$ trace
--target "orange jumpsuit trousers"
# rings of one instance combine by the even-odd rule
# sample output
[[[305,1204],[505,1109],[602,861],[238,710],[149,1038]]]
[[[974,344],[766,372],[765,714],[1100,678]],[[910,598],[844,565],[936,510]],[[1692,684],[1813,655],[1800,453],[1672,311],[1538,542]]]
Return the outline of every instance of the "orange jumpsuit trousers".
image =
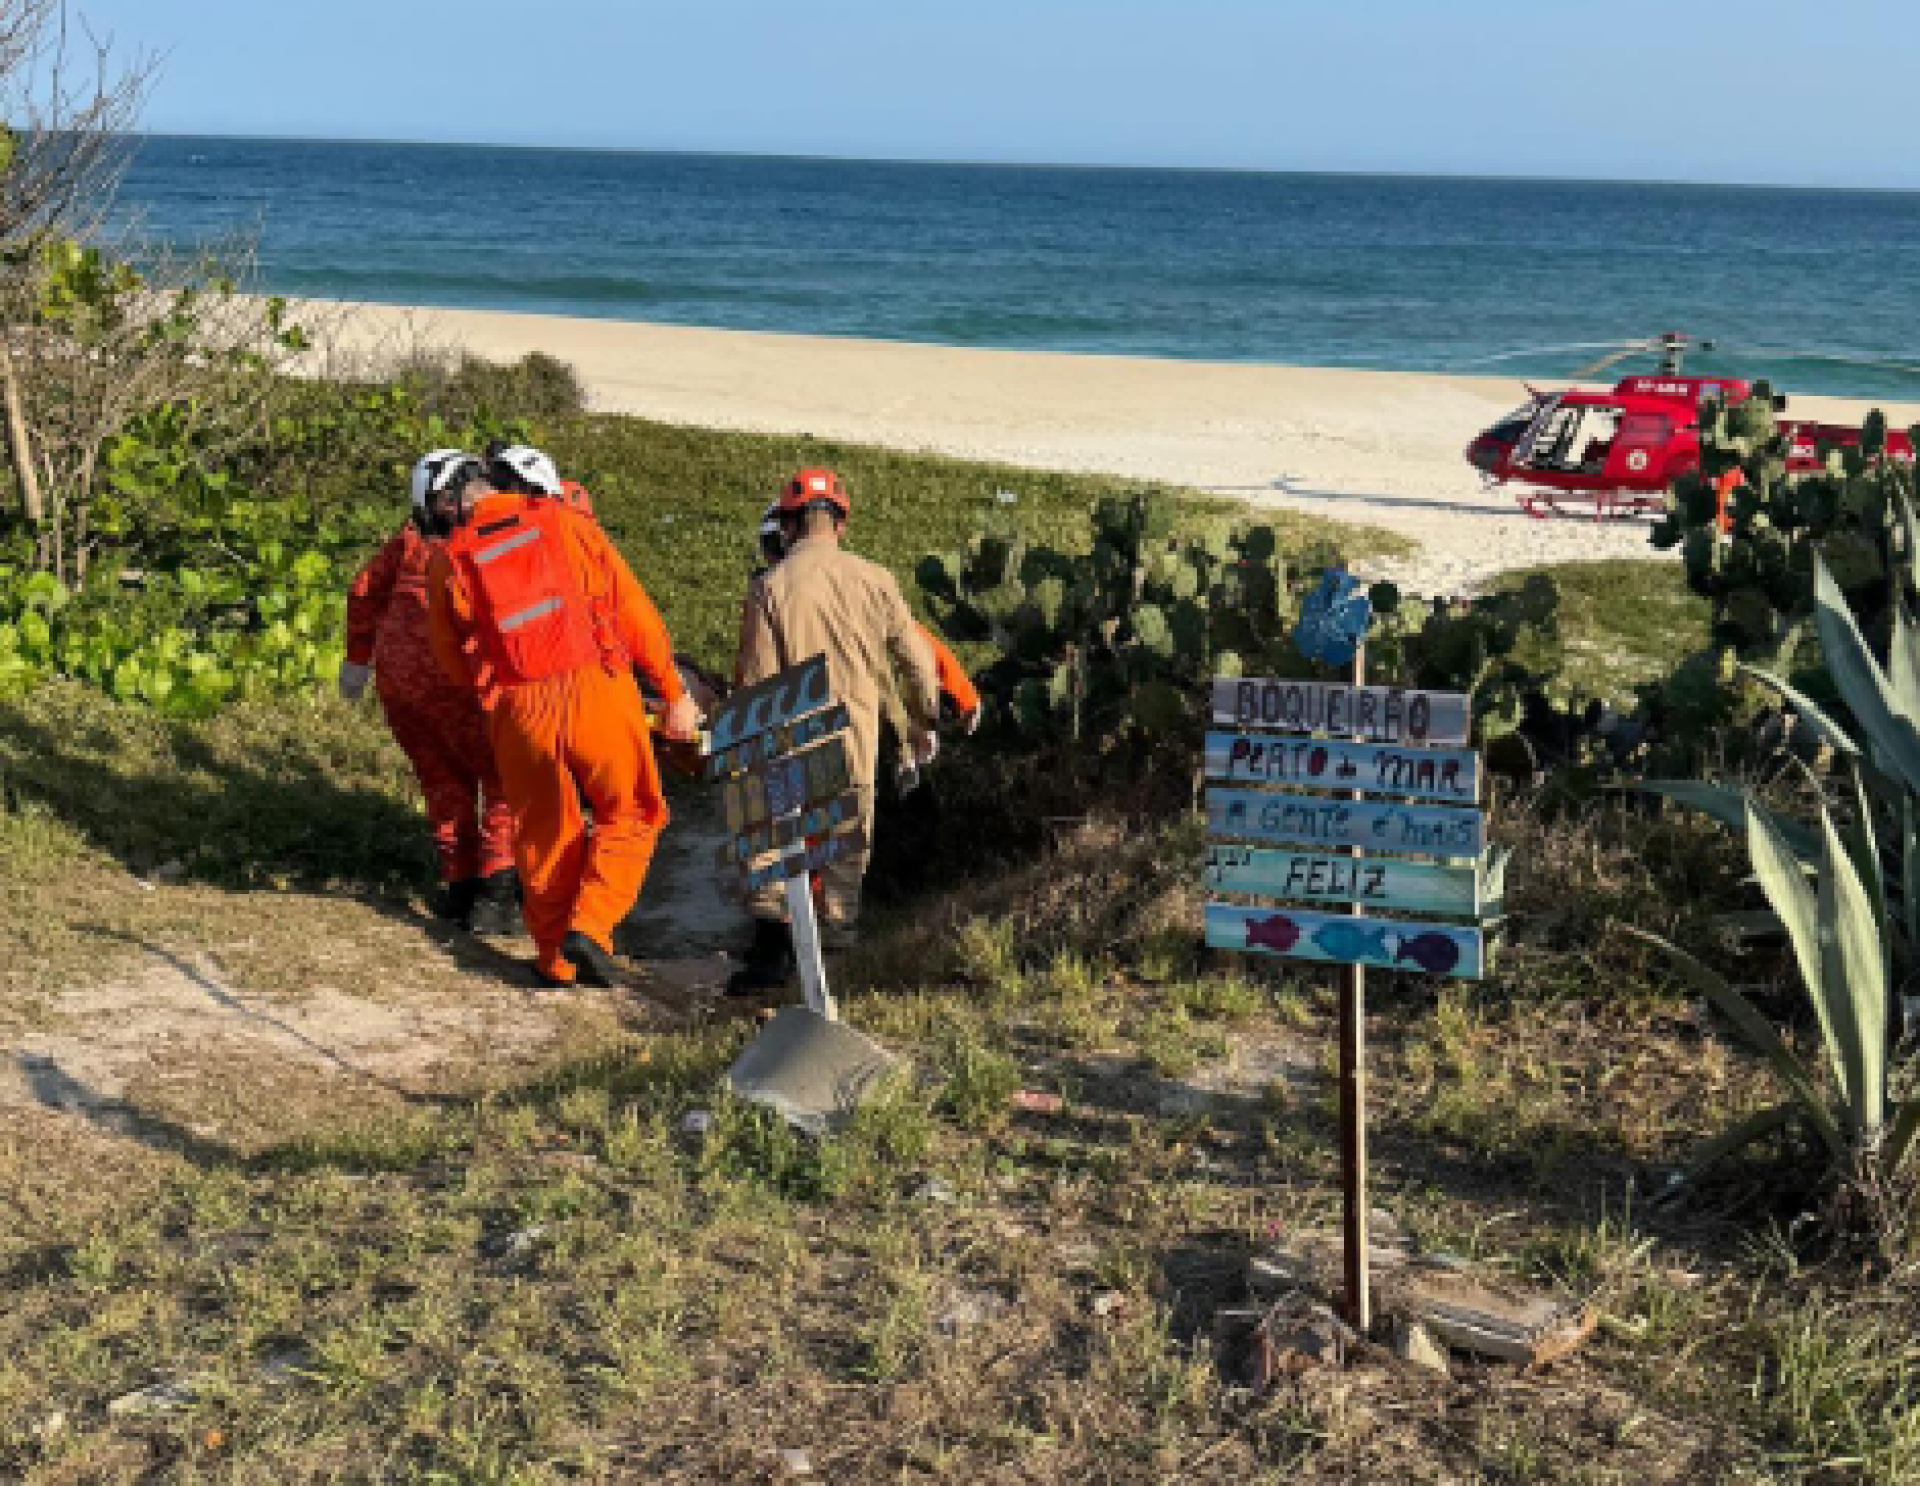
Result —
[[[523,889],[523,911],[544,975],[569,979],[571,967],[558,950],[569,930],[583,931],[603,948],[611,949],[614,930],[636,903],[668,814],[643,705],[631,674],[592,666],[504,691],[489,717],[494,757],[516,819],[516,861]],[[583,796],[594,816],[590,832],[580,804]]]
[[[582,591],[624,653],[523,684],[493,687],[473,671],[475,610],[451,564],[441,557],[434,568],[432,637],[444,670],[473,677],[487,707],[490,737],[504,792],[516,816],[515,856],[523,893],[523,916],[537,949],[536,967],[551,981],[571,981],[575,970],[559,949],[568,931],[579,930],[610,951],[614,931],[639,897],[657,842],[669,819],[643,702],[627,662],[637,667],[670,706],[682,693],[670,637],[654,606],[608,538],[588,518],[568,516],[565,533],[568,560]],[[470,520],[485,525],[497,511],[511,510],[515,497],[484,499]],[[589,831],[581,806],[583,795],[594,814]]]
[[[486,719],[470,685],[456,684],[442,672],[430,640],[428,574],[432,544],[408,522],[362,569],[347,594],[347,660],[374,669],[374,686],[394,737],[410,760],[422,791],[442,883],[489,877],[513,865],[513,821],[488,744]]]

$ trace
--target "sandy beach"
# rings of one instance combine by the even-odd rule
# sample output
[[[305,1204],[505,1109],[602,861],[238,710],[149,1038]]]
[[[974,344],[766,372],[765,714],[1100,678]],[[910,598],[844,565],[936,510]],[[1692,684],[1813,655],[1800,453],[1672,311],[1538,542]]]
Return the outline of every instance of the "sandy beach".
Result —
[[[1377,573],[1437,594],[1469,591],[1503,569],[1574,560],[1651,555],[1645,521],[1536,520],[1519,512],[1510,489],[1485,489],[1462,455],[1471,436],[1527,399],[1519,379],[1089,356],[953,347],[475,311],[355,306],[340,330],[346,347],[372,353],[421,345],[459,347],[499,360],[542,350],[577,367],[596,409],[689,424],[762,432],[793,432],[1056,469],[1105,473],[1189,485],[1249,502],[1393,528],[1421,545],[1419,557],[1376,565]],[[1857,421],[1868,404],[1797,396],[1792,412]],[[1920,404],[1886,406],[1897,427],[1920,421]]]

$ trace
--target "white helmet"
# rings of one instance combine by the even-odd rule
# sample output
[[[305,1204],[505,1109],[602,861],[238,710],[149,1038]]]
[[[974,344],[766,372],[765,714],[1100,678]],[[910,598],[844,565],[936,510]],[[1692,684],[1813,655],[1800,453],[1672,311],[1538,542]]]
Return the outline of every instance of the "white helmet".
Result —
[[[469,453],[455,448],[441,448],[428,453],[417,462],[412,471],[410,486],[411,505],[417,510],[425,510],[430,497],[446,488],[463,468],[478,463]]]
[[[492,457],[495,465],[503,465],[517,478],[541,494],[555,498],[562,494],[562,484],[555,462],[543,451],[528,445],[512,445],[500,450]]]

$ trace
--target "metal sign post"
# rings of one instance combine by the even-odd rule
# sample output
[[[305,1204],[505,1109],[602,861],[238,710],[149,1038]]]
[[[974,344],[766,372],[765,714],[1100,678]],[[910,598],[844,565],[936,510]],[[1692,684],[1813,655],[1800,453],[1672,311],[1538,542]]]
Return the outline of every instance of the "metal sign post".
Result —
[[[824,657],[817,656],[737,694],[714,717],[706,777],[722,781],[729,837],[718,853],[721,868],[737,872],[749,893],[781,883],[805,1007],[785,1007],[743,1051],[727,1074],[728,1084],[738,1097],[767,1106],[801,1129],[820,1134],[845,1121],[896,1064],[886,1049],[842,1022],[827,983],[810,875],[864,844],[847,750],[848,709],[832,702]]]
[[[810,875],[803,869],[786,879],[785,894],[799,976],[807,1008],[829,1021],[839,1021],[837,1007],[827,986]],[[790,862],[796,852],[803,859],[807,850],[803,843],[787,855]]]

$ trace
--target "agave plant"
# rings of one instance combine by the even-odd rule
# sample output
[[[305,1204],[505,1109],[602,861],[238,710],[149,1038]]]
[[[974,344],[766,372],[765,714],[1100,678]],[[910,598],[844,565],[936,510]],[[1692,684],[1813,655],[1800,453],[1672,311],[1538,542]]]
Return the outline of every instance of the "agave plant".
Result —
[[[1800,974],[1820,1027],[1823,1057],[1811,1062],[1801,1057],[1745,996],[1701,960],[1654,934],[1632,930],[1670,955],[1679,969],[1774,1067],[1789,1091],[1788,1099],[1755,1115],[1711,1142],[1695,1159],[1696,1171],[1765,1135],[1797,1122],[1812,1131],[1837,1169],[1851,1169],[1863,1156],[1891,1176],[1911,1153],[1920,1130],[1920,1099],[1897,1101],[1888,1094],[1891,1045],[1888,966],[1875,903],[1830,813],[1822,809],[1810,882],[1807,863],[1769,812],[1749,799],[1745,824],[1750,858],[1761,887],[1791,941]]]
[[[1911,961],[1920,935],[1920,634],[1897,591],[1893,602],[1888,665],[1884,669],[1867,643],[1824,559],[1814,554],[1816,617],[1826,665],[1854,723],[1853,732],[1784,679],[1750,667],[1746,673],[1775,690],[1832,750],[1850,797],[1843,827],[1824,805],[1816,828],[1774,816],[1745,792],[1695,781],[1656,781],[1643,786],[1745,829],[1755,875],[1795,954],[1800,975],[1821,1029],[1825,1078],[1792,1050],[1774,1027],[1717,973],[1675,946],[1647,933],[1779,1071],[1792,1097],[1758,1114],[1713,1142],[1695,1164],[1703,1165],[1796,1120],[1812,1129],[1836,1164],[1847,1165],[1864,1156],[1890,1176],[1913,1151],[1920,1132],[1920,1100],[1897,1101],[1889,1095],[1891,1061],[1899,1026],[1893,969],[1896,951]],[[1920,551],[1920,528],[1902,501],[1906,567]],[[1899,849],[1883,857],[1875,820],[1892,821]]]

